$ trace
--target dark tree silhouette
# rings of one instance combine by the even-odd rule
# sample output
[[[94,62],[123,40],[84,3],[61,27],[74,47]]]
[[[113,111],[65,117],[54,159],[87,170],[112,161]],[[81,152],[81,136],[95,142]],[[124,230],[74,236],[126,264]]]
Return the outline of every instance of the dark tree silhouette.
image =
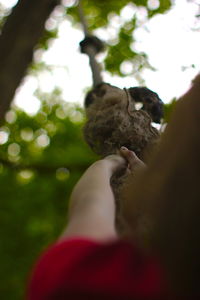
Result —
[[[17,4],[13,9],[12,12],[8,17],[3,27],[0,39],[0,89],[1,93],[0,102],[0,120],[2,120],[9,107],[17,88],[25,74],[28,66],[32,60],[34,48],[43,34],[45,22],[55,6],[59,4],[60,0],[37,0],[31,1],[23,0],[19,0]]]

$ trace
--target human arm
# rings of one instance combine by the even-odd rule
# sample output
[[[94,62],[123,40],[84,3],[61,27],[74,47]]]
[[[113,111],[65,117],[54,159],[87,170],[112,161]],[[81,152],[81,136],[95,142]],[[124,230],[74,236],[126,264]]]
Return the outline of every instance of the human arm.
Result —
[[[115,228],[115,201],[112,189],[110,185],[110,178],[118,169],[128,167],[132,170],[139,165],[143,164],[132,151],[131,151],[123,147],[119,150],[121,155],[110,155],[103,159],[96,162],[88,168],[75,187],[72,193],[70,201],[71,204],[69,214],[69,222],[67,227],[60,239],[73,236],[82,236],[100,240],[105,240],[118,237]]]
[[[115,218],[115,205],[114,196],[110,184],[110,179],[112,175],[118,168],[125,167],[126,163],[125,159],[117,155],[112,155],[104,159],[100,160],[91,165],[86,171],[74,188],[70,199],[69,220],[67,227],[61,238],[64,238],[74,236],[83,236],[98,239],[105,239],[116,238],[116,233],[114,224]]]
[[[123,156],[127,157],[126,162],[121,157],[115,156],[109,156],[104,160],[94,164],[90,167],[82,177],[76,186],[72,194],[69,221],[67,228],[60,240],[50,248],[39,260],[33,274],[28,291],[28,299],[33,300],[56,299],[94,299],[98,300],[103,299],[113,299],[117,300],[124,299],[165,299],[162,297],[158,298],[163,288],[161,272],[159,266],[155,260],[144,256],[137,247],[124,240],[117,239],[112,242],[113,232],[113,223],[109,223],[111,220],[110,212],[113,213],[114,199],[112,192],[110,195],[110,186],[107,186],[108,180],[113,172],[123,165],[130,165],[129,167],[134,168],[142,164],[133,153],[129,151]],[[107,188],[106,192],[101,188],[106,184]],[[95,211],[99,209],[103,210],[100,214]],[[108,229],[112,225],[111,231],[108,236]],[[106,201],[104,202],[102,198],[104,194]],[[105,226],[106,218],[108,218],[107,226]],[[107,204],[111,207],[111,211],[109,211]]]

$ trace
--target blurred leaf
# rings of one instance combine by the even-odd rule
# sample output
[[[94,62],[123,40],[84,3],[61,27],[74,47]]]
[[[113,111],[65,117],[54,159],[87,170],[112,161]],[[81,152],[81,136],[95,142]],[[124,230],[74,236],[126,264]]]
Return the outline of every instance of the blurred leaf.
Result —
[[[175,97],[170,103],[164,104],[164,123],[168,123],[170,120],[171,115],[176,105],[177,101],[177,100]]]
[[[45,30],[42,37],[38,43],[36,49],[40,48],[41,49],[47,50],[49,47],[49,42],[54,39],[58,37],[57,36],[58,30],[56,29],[52,30]]]

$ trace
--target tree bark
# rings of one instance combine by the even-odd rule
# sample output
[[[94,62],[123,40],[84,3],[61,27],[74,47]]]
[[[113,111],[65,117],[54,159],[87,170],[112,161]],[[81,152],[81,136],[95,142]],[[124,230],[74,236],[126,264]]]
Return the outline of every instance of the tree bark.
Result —
[[[178,101],[170,122],[162,138],[158,152],[154,156],[148,168],[134,180],[130,179],[130,184],[123,203],[124,215],[129,225],[135,233],[142,245],[148,249],[152,247],[158,254],[165,267],[173,288],[177,292],[181,299],[199,299],[200,241],[200,136],[199,132],[200,124],[200,74],[193,82],[191,89]]]
[[[34,48],[38,42],[44,30],[45,22],[55,6],[59,4],[60,0],[19,0],[18,4],[13,8],[12,12],[8,17],[2,31],[0,38],[0,89],[1,93],[0,102],[0,120],[2,121],[6,112],[9,108],[17,87],[20,83],[25,74],[28,67],[32,60]]]

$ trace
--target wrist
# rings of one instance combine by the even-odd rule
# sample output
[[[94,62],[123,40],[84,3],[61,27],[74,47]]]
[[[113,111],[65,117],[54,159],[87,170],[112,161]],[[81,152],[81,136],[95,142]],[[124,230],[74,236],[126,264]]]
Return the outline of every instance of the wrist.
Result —
[[[126,168],[127,163],[126,162],[124,158],[122,156],[113,154],[114,155],[110,155],[104,158],[103,161],[105,163],[108,170],[110,174],[111,177],[116,171],[117,171],[121,169]]]
[[[106,176],[111,177],[113,173],[113,169],[112,171],[113,168],[112,163],[109,161],[104,160],[106,159],[101,159],[97,161],[91,166],[92,168],[97,170],[97,169],[102,171],[105,175]],[[95,173],[95,170],[94,171]]]

